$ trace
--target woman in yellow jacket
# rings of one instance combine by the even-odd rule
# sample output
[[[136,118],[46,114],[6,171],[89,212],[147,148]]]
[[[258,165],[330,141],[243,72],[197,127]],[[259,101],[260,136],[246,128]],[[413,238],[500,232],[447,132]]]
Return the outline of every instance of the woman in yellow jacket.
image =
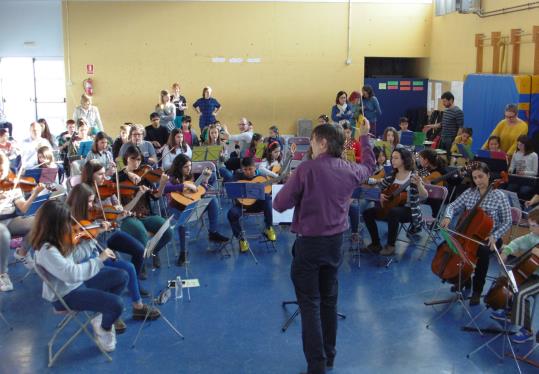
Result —
[[[491,136],[495,135],[500,137],[501,141],[501,150],[511,156],[516,150],[517,138],[522,135],[527,135],[528,131],[528,127],[527,123],[517,117],[518,113],[518,108],[516,104],[508,104],[505,108],[505,119],[501,120],[491,134]],[[488,141],[481,147],[486,150],[488,146]]]

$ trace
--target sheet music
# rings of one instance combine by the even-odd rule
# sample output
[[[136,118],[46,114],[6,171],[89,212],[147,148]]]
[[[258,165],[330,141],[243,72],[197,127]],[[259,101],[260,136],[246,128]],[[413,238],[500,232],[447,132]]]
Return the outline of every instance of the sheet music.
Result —
[[[291,223],[293,219],[294,209],[294,208],[285,211],[281,213],[278,212],[274,209],[272,209],[273,224],[287,223]],[[272,185],[272,195],[273,197],[277,196],[277,195],[284,185]]]
[[[172,217],[169,217],[163,224],[157,232],[147,243],[144,253],[144,257],[146,258],[150,256],[153,252],[157,244],[160,240],[165,232],[170,226],[170,224]]]

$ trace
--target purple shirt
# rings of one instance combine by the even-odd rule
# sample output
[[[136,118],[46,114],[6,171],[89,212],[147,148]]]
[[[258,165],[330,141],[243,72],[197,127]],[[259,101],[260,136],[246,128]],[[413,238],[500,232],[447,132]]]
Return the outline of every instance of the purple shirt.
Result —
[[[360,138],[361,144],[361,164],[354,164],[327,154],[320,155],[314,160],[308,160],[301,163],[281,190],[273,200],[273,208],[280,212],[295,207],[291,231],[303,236],[329,236],[344,232],[348,227],[348,212],[353,191],[366,181],[372,175],[375,165],[375,158],[367,135]]]

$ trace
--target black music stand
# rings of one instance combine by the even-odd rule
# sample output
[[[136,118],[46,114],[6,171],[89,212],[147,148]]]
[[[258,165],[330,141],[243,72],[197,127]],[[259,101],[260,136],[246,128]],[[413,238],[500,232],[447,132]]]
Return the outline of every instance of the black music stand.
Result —
[[[509,322],[505,319],[503,325],[503,330],[468,354],[467,353],[467,358],[469,358],[474,354],[480,351],[484,348],[488,348],[501,362],[506,354],[513,358],[519,373],[522,373],[510,337],[511,333],[509,330]],[[496,247],[494,251],[503,276],[507,277],[508,280],[513,292],[516,293],[519,291],[512,271],[508,270],[499,253],[498,249]],[[500,355],[489,345],[501,337],[503,339],[502,350]],[[507,294],[505,302],[505,310],[509,309],[510,301],[509,294]],[[508,344],[511,354],[505,352],[506,350],[506,343]]]
[[[264,200],[265,198],[264,185],[261,183],[251,183],[233,182],[229,182],[224,184],[227,195],[230,199],[247,199]],[[258,261],[252,250],[249,245],[249,252],[252,256],[256,264],[258,264]],[[244,209],[242,206],[241,211],[243,216]],[[243,235],[245,236],[245,232]]]

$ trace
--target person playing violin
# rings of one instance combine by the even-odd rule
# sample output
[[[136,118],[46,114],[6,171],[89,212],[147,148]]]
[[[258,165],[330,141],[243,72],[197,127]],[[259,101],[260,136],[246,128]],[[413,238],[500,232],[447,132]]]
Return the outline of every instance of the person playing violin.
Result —
[[[245,253],[249,251],[249,244],[244,236],[240,221],[240,217],[242,216],[242,209],[251,213],[263,211],[265,226],[264,235],[271,241],[276,241],[277,239],[275,231],[273,227],[272,210],[272,196],[269,194],[265,194],[265,200],[258,200],[252,205],[244,208],[239,202],[235,202],[233,206],[229,210],[227,215],[234,237],[239,240],[240,248],[240,252]],[[241,160],[241,170],[236,171],[233,176],[233,181],[250,180],[254,179],[259,173],[257,170],[254,159],[249,157],[246,157]]]
[[[21,189],[17,186],[13,185],[14,176],[9,176],[10,169],[8,156],[0,152],[0,185],[6,187],[0,193],[0,224],[4,225],[8,230],[11,237],[24,237],[20,247],[14,253],[15,258],[23,263],[27,268],[31,269],[33,265],[33,260],[29,252],[28,235],[34,223],[34,216],[23,216],[28,210],[37,197],[45,188],[45,184],[37,184],[30,194],[26,199]],[[3,256],[9,251],[2,250],[0,265],[0,272],[6,280],[10,279],[7,275],[7,256]]]
[[[478,305],[484,286],[489,265],[489,256],[490,252],[495,246],[499,248],[502,244],[502,237],[507,231],[511,227],[512,221],[510,206],[508,199],[504,193],[497,189],[491,189],[486,196],[490,183],[490,171],[487,165],[483,163],[479,163],[471,167],[472,180],[474,186],[466,190],[454,201],[448,205],[443,219],[439,225],[444,228],[449,227],[452,219],[465,209],[468,210],[472,209],[480,199],[485,196],[480,206],[493,221],[493,228],[488,239],[488,244],[484,245],[478,247],[477,254],[478,258],[474,274],[472,296],[470,300],[470,306]],[[471,286],[471,280],[469,279],[464,282],[464,287],[469,289]],[[451,290],[456,290],[455,285]]]
[[[121,220],[120,229],[126,232],[141,242],[143,246],[146,246],[150,236],[156,233],[166,220],[162,217],[157,215],[151,215],[146,217],[138,218],[129,215]],[[105,168],[96,160],[91,160],[85,164],[82,175],[82,182],[87,184],[95,190],[96,186],[105,186]],[[116,192],[109,198],[105,199],[101,199],[101,206],[110,205],[118,210],[123,210],[123,206],[118,198]],[[156,246],[154,250],[156,254],[172,239],[172,230],[167,230]],[[133,199],[141,200],[144,195],[148,192],[148,187],[143,186],[135,187],[137,191]],[[138,169],[142,155],[138,152],[138,156],[132,161],[134,169]],[[139,277],[144,278],[144,265],[141,269],[137,269]],[[161,264],[155,255],[153,261],[156,266]],[[96,196],[100,197],[96,190]]]
[[[193,182],[192,167],[192,163],[189,157],[184,154],[180,154],[174,159],[172,164],[167,173],[169,180],[163,191],[166,195],[175,192],[182,192],[186,191],[197,192],[197,187]],[[208,241],[223,243],[231,240],[219,233],[217,228],[218,224],[218,217],[219,207],[216,198],[212,197],[206,210],[209,222],[208,235]],[[180,241],[180,252],[176,265],[183,266],[187,260],[185,227],[178,225],[178,230]],[[177,217],[182,213],[179,206],[174,203],[172,199],[169,199],[169,203],[168,210]],[[208,181],[211,176],[211,171],[208,170],[208,173],[203,173],[203,177],[201,185],[208,189]]]
[[[419,205],[419,200],[427,198],[428,194],[420,177],[412,172],[415,168],[412,153],[404,148],[397,148],[392,153],[391,162],[394,172],[390,175],[385,176],[380,185],[382,192],[380,195],[380,205],[389,200],[383,191],[394,184],[401,185],[411,182],[406,189],[407,195],[407,200],[404,206],[400,206],[394,207],[389,210],[384,218],[387,222],[388,226],[388,235],[387,244],[382,250],[376,220],[380,215],[383,210],[379,207],[368,208],[364,213],[364,221],[371,237],[371,244],[366,248],[372,252],[378,252],[382,255],[387,256],[393,255],[395,251],[395,244],[397,237],[399,223],[412,223],[408,234],[413,235],[419,233],[421,229],[422,214]]]
[[[503,322],[510,319],[513,324],[518,326],[522,326],[518,332],[513,336],[512,341],[516,343],[524,343],[533,339],[532,318],[529,298],[539,294],[539,270],[536,270],[534,274],[524,283],[520,285],[518,291],[513,298],[511,311],[503,310],[493,312],[491,318],[498,320]],[[539,257],[539,209],[529,212],[528,219],[530,233],[515,239],[508,244],[502,247],[501,258],[505,262],[510,255],[518,258],[528,254],[530,250],[532,254]]]
[[[46,271],[48,280],[69,307],[76,311],[89,311],[99,313],[91,322],[97,342],[102,349],[108,352],[114,351],[116,344],[116,334],[113,323],[122,315],[123,305],[121,295],[128,281],[128,274],[123,270],[103,265],[109,260],[117,258],[112,250],[106,249],[96,256],[83,263],[77,264],[73,258],[72,228],[69,207],[64,203],[57,200],[49,200],[37,211],[36,220],[41,223],[34,226],[31,233],[30,241],[36,252],[36,264]],[[44,282],[42,295],[57,311],[65,311],[64,306],[56,297],[54,292]]]
[[[111,226],[110,222],[103,220],[95,221],[101,226],[99,231],[103,230],[102,234],[97,232],[94,237],[89,237],[87,232],[83,230],[77,223],[88,222],[92,211],[100,209],[95,204],[95,194],[92,188],[85,184],[80,184],[72,188],[66,201],[74,218],[73,229],[80,232],[83,236],[74,247],[73,255],[75,263],[82,263],[98,255],[100,248],[109,248],[115,251],[125,253],[132,256],[131,263],[121,259],[104,261],[104,265],[124,270],[129,275],[128,288],[132,301],[132,317],[136,320],[143,320],[148,313],[148,319],[155,320],[161,315],[158,310],[142,303],[142,296],[149,296],[149,293],[141,288],[137,275],[142,265],[144,248],[140,242],[125,232],[115,231],[105,240],[104,232],[108,231]],[[119,317],[114,325],[118,334],[126,330],[126,325]]]

